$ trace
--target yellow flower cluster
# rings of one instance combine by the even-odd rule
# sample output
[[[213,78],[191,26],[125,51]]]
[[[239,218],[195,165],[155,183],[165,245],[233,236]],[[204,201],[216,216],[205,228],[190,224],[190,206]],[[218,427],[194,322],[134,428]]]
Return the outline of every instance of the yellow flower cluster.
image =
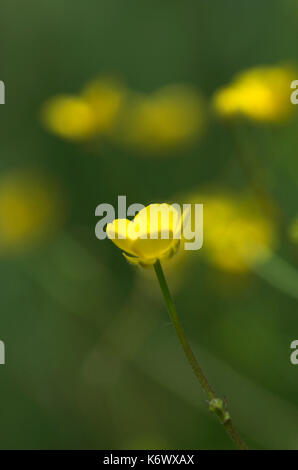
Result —
[[[117,141],[139,149],[158,150],[164,150],[176,148],[193,142],[202,132],[204,125],[204,116],[202,100],[200,95],[192,86],[180,85],[166,86],[151,94],[145,95],[138,95],[129,91],[117,81],[102,78],[91,82],[85,87],[80,95],[59,95],[48,100],[42,108],[42,118],[45,126],[53,133],[67,139],[81,141],[104,135],[108,135]]]
[[[165,152],[183,148],[198,139],[206,127],[207,115],[201,95],[196,88],[188,85],[174,84],[163,87],[152,93],[146,94],[137,94],[127,90],[119,81],[104,77],[89,82],[79,95],[59,95],[51,98],[42,106],[42,119],[45,125],[52,133],[69,140],[82,141],[105,135],[131,147],[151,152]],[[255,67],[239,73],[230,84],[221,88],[215,92],[212,101],[216,113],[224,117],[232,117],[243,116],[257,122],[282,122],[290,116],[294,108],[290,101],[290,84],[296,77],[294,67],[277,65]]]
[[[202,134],[207,122],[205,107],[200,93],[192,87],[178,84],[165,86],[150,94],[137,94],[128,90],[120,83],[107,78],[100,78],[88,84],[78,96],[63,95],[52,98],[45,103],[42,110],[43,120],[48,129],[59,136],[72,140],[87,141],[98,136],[108,136],[119,143],[154,153],[160,151],[165,152],[180,149],[192,143]],[[256,201],[249,197],[223,193],[207,195],[196,202],[204,202],[204,213],[205,251],[212,262],[220,268],[236,272],[245,271],[254,264],[267,258],[276,241],[276,225],[271,213],[260,209]],[[219,116],[230,118],[244,117],[257,122],[277,123],[286,120],[295,109],[290,100],[291,83],[296,78],[295,69],[289,66],[276,65],[255,67],[237,74],[230,84],[216,91],[212,99],[213,108]],[[149,206],[138,214],[133,221],[119,219],[108,225],[107,230],[108,235],[131,262],[145,266],[154,264],[157,259],[165,258],[174,253],[180,244],[174,239],[158,239],[164,228],[148,220],[149,208],[155,211],[167,211],[170,207],[166,204]],[[171,226],[164,226],[173,234],[180,222],[173,213],[175,223]],[[156,239],[144,239],[140,234],[153,232],[158,235]],[[136,227],[140,229],[141,233],[136,233]]]
[[[43,175],[19,171],[13,171],[1,177],[0,184],[0,255],[16,252],[45,236],[50,231],[59,225],[63,214],[61,201],[59,192],[56,186],[47,178]]]
[[[244,272],[248,270],[257,263],[263,262],[268,258],[276,243],[276,224],[274,216],[274,210],[269,209],[266,205],[266,211],[260,203],[250,196],[229,193],[224,191],[219,193],[207,194],[190,198],[193,203],[196,201],[204,204],[204,252],[208,260],[217,267],[224,270],[234,272]]]
[[[216,112],[223,117],[228,117],[243,116],[252,120],[263,122],[281,122],[289,117],[294,108],[290,101],[290,84],[295,78],[295,70],[289,66],[260,66],[248,70],[238,74],[230,84],[220,89],[214,94],[213,101],[213,105]]]

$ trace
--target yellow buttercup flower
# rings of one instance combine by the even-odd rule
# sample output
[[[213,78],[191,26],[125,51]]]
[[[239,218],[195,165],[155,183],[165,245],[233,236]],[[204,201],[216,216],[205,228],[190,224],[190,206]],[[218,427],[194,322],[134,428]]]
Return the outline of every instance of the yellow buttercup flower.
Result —
[[[273,215],[269,209],[263,210],[259,202],[249,196],[223,192],[219,193],[202,195],[197,197],[198,201],[204,204],[204,247],[203,252],[211,263],[220,269],[237,273],[246,271],[256,264],[265,261],[270,255],[276,244],[276,226]]]
[[[162,204],[152,204],[146,207],[139,212],[132,221],[125,219],[117,219],[107,225],[106,231],[108,236],[124,253],[123,253],[127,260],[134,264],[138,264],[144,267],[153,265],[158,260],[168,258],[177,252],[180,242],[180,234],[182,222],[182,217],[179,211],[174,207],[168,204],[164,203]]]
[[[47,178],[43,175],[19,171],[13,171],[0,178],[0,254],[15,252],[39,240],[59,225],[62,219],[63,213],[60,194],[56,186]]]
[[[125,116],[125,120],[122,131],[124,139],[130,144],[149,151],[156,150],[171,150],[194,142],[202,132],[204,125],[204,116],[202,100],[200,94],[193,88],[189,86],[179,85],[171,85],[160,89],[156,92],[149,95],[137,96],[132,101]]]
[[[46,127],[53,133],[70,140],[84,140],[89,138],[95,134],[97,129],[97,121],[96,114],[94,110],[87,100],[78,96],[66,95],[58,95],[48,100],[44,105],[42,109],[42,119]]]
[[[235,77],[232,83],[220,89],[214,94],[213,101],[214,108],[219,115],[226,117],[244,116],[252,120],[263,122],[281,122],[288,118],[292,112],[294,108],[290,101],[290,84],[295,78],[295,70],[288,66],[263,66],[250,69],[239,74]]]
[[[97,133],[109,133],[113,128],[125,103],[127,93],[125,88],[115,80],[106,78],[98,78],[88,83],[82,92],[82,96],[89,104],[95,113]]]

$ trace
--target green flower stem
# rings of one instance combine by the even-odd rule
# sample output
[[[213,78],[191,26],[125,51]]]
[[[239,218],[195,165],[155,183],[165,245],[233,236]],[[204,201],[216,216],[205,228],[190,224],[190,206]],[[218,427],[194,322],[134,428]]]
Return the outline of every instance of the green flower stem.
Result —
[[[258,264],[252,266],[253,271],[261,278],[269,283],[273,287],[283,293],[297,300],[298,298],[298,270],[283,259],[273,252],[269,252],[268,260],[266,262]]]
[[[159,283],[168,311],[173,324],[188,361],[194,372],[201,386],[208,398],[210,411],[217,415],[217,416],[229,435],[236,445],[238,449],[243,450],[247,449],[247,446],[232,423],[230,415],[226,407],[226,403],[221,399],[217,397],[197,361],[186,337],[175,307],[159,260],[154,265],[154,267]]]
[[[226,124],[226,128],[230,134],[232,139],[236,155],[236,159],[248,183],[261,204],[265,205],[264,209],[267,209],[267,200],[272,200],[272,191],[271,191],[266,170],[261,164],[256,151],[255,145],[252,139],[251,133],[252,129],[248,126],[246,122],[239,119]]]

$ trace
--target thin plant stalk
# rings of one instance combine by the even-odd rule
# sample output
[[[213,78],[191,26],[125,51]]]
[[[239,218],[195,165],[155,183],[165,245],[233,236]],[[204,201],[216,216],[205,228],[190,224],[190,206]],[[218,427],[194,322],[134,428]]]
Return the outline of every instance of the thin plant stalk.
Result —
[[[269,252],[268,260],[262,263],[256,264],[252,267],[254,273],[267,282],[273,287],[283,293],[297,300],[298,298],[298,270],[293,266],[273,252]]]
[[[203,390],[207,394],[209,405],[209,410],[215,414],[216,414],[220,421],[222,423],[230,437],[234,442],[236,446],[239,450],[246,450],[247,446],[233,424],[225,402],[221,399],[217,397],[213,389],[209,383],[203,371],[197,361],[186,337],[181,323],[180,321],[165,278],[160,261],[158,260],[154,265],[154,269],[168,310],[169,315],[175,329],[188,361]]]

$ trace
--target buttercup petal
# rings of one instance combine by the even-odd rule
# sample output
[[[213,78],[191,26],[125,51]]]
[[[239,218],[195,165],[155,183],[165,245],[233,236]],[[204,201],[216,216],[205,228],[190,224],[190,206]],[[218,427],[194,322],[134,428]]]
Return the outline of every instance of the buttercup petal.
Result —
[[[172,232],[174,232],[174,228],[178,225],[180,219],[180,215],[178,211],[173,207],[168,204],[165,203],[161,204],[152,204],[146,207],[139,212],[134,219],[135,227],[138,232],[139,237],[144,238],[148,237],[155,238],[163,238],[170,237]]]
[[[115,219],[113,222],[108,224],[106,228],[106,232],[108,236],[113,242],[116,246],[128,253],[135,255],[135,254],[132,248],[133,239],[129,238],[130,226],[131,222],[127,219]]]
[[[172,246],[176,244],[177,240],[169,239],[149,239],[151,238],[144,239],[138,238],[133,244],[133,250],[136,255],[143,259],[147,260],[153,258],[161,258],[166,252],[172,248]]]

